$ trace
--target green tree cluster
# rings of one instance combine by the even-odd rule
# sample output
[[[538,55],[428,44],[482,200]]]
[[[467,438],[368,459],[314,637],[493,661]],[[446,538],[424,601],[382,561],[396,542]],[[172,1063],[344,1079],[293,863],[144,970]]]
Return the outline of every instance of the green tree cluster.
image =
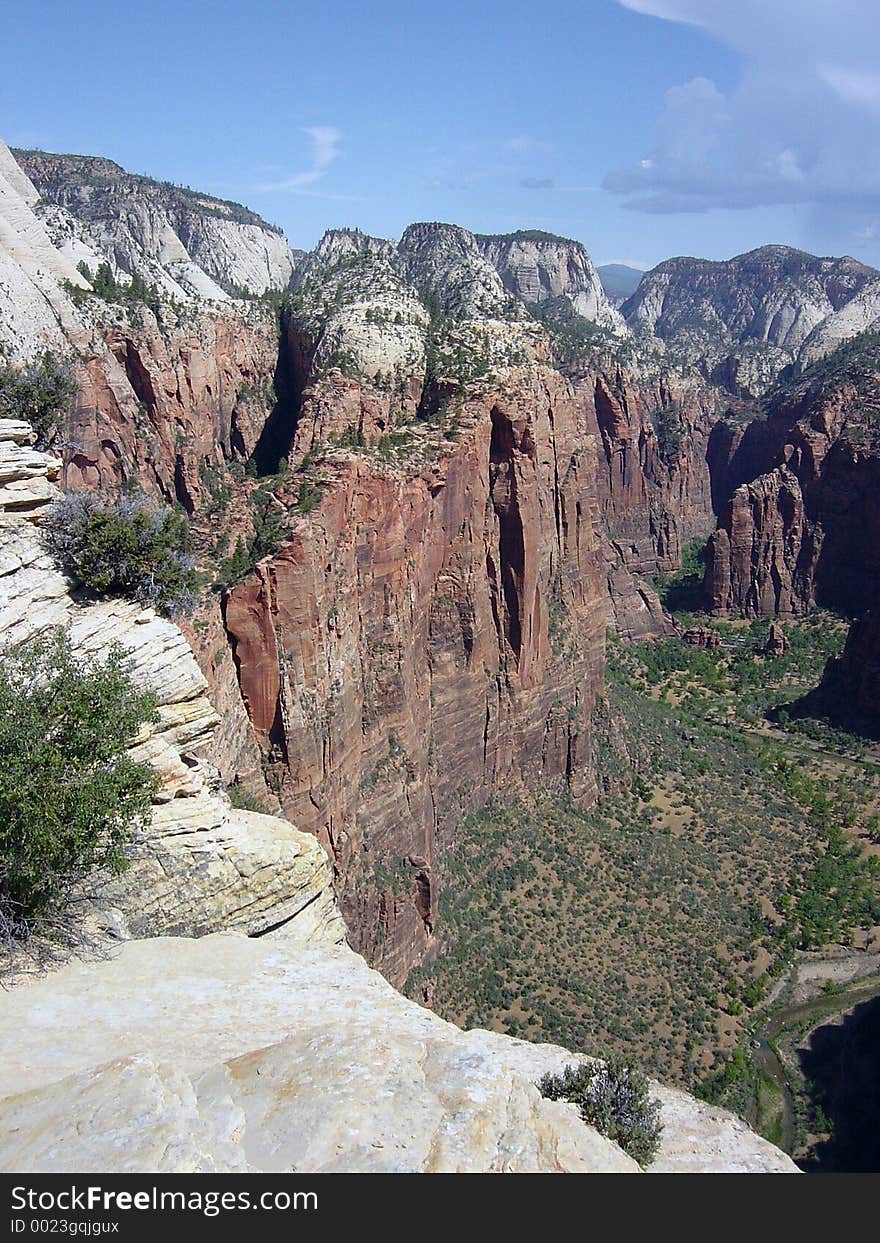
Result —
[[[120,871],[125,865],[125,847],[135,830],[146,823],[158,783],[152,770],[131,760],[125,747],[143,724],[158,718],[155,698],[134,688],[123,648],[114,645],[100,662],[78,657],[65,630],[54,630],[4,650],[0,671],[0,933],[5,941],[24,938],[62,915],[73,890],[98,868]]]

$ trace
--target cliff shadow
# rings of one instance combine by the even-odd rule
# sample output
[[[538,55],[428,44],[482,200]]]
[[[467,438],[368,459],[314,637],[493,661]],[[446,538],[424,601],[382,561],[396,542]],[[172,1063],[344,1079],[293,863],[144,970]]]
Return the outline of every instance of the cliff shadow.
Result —
[[[850,694],[826,684],[821,684],[798,699],[777,706],[767,712],[767,720],[782,728],[793,726],[797,731],[826,744],[847,744],[848,739],[829,737],[834,734],[850,736],[852,745],[880,741],[880,720],[868,718],[858,711]]]
[[[880,1016],[879,996],[858,1005],[844,1017],[842,1023],[824,1025],[813,1030],[808,1047],[799,1051],[800,1065],[809,1087],[814,1109],[821,1110],[830,1125],[830,1137],[814,1147],[809,1157],[799,1163],[806,1172],[880,1172]]]
[[[293,324],[282,314],[279,326],[279,343],[277,360],[273,377],[274,403],[250,459],[259,477],[275,475],[291,449],[299,420],[303,393],[310,364],[305,347]]]

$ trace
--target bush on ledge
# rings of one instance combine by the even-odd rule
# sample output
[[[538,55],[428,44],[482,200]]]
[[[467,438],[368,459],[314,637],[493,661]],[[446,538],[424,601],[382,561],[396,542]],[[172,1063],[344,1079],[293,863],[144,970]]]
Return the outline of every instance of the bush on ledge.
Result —
[[[125,497],[115,502],[93,493],[71,493],[52,505],[42,523],[43,541],[61,569],[98,594],[120,595],[153,607],[170,618],[190,613],[197,602],[198,579],[190,550],[191,544],[186,520],[169,508],[151,506],[144,497]]]
[[[31,425],[39,443],[46,443],[53,428],[66,413],[78,389],[70,365],[46,350],[40,358],[22,367],[0,363],[0,418],[24,419]]]
[[[125,748],[143,724],[157,719],[156,698],[133,687],[122,647],[112,646],[103,661],[87,660],[74,653],[66,631],[54,630],[3,650],[0,661],[0,945],[25,940],[33,933],[57,932],[73,891],[96,869],[123,870],[126,846],[136,829],[146,824],[158,782],[151,768],[133,761]]]
[[[658,1152],[662,1128],[659,1102],[650,1098],[646,1076],[625,1059],[611,1056],[607,1061],[566,1066],[560,1075],[547,1075],[537,1084],[543,1096],[549,1099],[570,1101],[578,1106],[582,1119],[617,1144],[643,1167],[653,1162]]]

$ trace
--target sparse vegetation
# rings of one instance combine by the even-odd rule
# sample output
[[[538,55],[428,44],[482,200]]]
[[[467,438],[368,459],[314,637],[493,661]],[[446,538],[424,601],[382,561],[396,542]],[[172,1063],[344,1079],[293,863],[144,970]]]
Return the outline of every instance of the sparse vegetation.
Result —
[[[668,405],[655,409],[651,414],[651,419],[655,432],[661,457],[665,462],[680,451],[685,435],[686,430],[683,424],[679,406],[674,402]]]
[[[85,262],[81,261],[77,266],[78,271],[91,283],[92,289],[87,289],[68,281],[64,282],[65,290],[76,305],[81,305],[92,295],[106,302],[117,304],[126,308],[131,316],[137,316],[138,306],[147,306],[157,317],[161,317],[161,301],[158,287],[135,273],[128,282],[121,282],[115,277],[109,264],[104,260],[93,273]]]
[[[253,527],[251,535],[247,538],[239,536],[232,554],[222,561],[217,580],[217,586],[228,589],[234,586],[254,570],[259,561],[279,550],[287,535],[287,520],[283,506],[275,499],[269,486],[271,479],[255,490],[251,497],[253,512]],[[300,485],[300,496],[303,496],[303,487],[309,484],[305,478]]]
[[[769,623],[702,622],[719,630],[720,649],[691,648],[679,639],[626,645],[609,640],[608,703],[597,704],[592,735],[604,795],[598,806],[582,811],[554,790],[539,794],[531,804],[497,802],[460,819],[444,857],[438,926],[443,948],[434,963],[414,973],[409,986],[417,991],[430,976],[436,1006],[446,1018],[596,1054],[620,1053],[651,1071],[695,1087],[732,1054],[753,1013],[799,946],[841,939],[874,922],[880,878],[858,844],[870,841],[880,795],[880,773],[811,749],[806,770],[801,731],[772,727],[767,715],[817,684],[826,659],[843,643],[845,624],[823,613],[785,626],[790,649],[780,656],[764,656]]]
[[[233,784],[225,788],[232,807],[236,809],[268,815],[273,813],[264,801],[239,784]]]

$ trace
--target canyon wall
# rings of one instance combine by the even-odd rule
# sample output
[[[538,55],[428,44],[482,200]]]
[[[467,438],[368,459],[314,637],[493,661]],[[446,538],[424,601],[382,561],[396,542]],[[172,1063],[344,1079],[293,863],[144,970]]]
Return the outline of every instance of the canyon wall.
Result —
[[[329,859],[315,837],[275,818],[231,809],[203,752],[218,721],[188,645],[174,624],[125,600],[92,601],[59,573],[40,542],[39,530],[56,496],[61,461],[33,448],[29,425],[0,418],[0,640],[4,645],[65,625],[80,656],[101,658],[115,642],[127,651],[135,684],[156,694],[160,717],[132,740],[131,758],[154,766],[160,785],[149,826],[131,846],[127,872],[90,885],[90,949],[37,973],[17,958],[8,963],[0,1018],[0,1170],[23,1172],[212,1172],[300,1171],[421,1172],[640,1172],[636,1161],[580,1118],[574,1105],[544,1099],[535,1083],[573,1060],[569,1051],[479,1031],[464,1032],[399,994],[348,947],[331,887]],[[653,1083],[663,1123],[659,1170],[795,1172],[792,1162],[733,1116]],[[508,514],[524,473],[512,454],[528,451],[527,429],[491,417],[495,437],[493,507]],[[558,497],[560,523],[567,527],[575,491]],[[533,633],[525,611],[519,623]]]
[[[799,616],[817,604],[857,615],[876,603],[880,568],[880,449],[876,418],[880,370],[874,337],[860,345],[844,347],[847,353],[831,356],[828,365],[800,383],[780,389],[764,418],[728,429],[714,428],[709,456],[715,467],[716,488],[725,478],[734,491],[720,509],[718,527],[708,544],[706,580],[708,603],[716,614]]]
[[[326,460],[332,478],[319,509],[298,525],[291,542],[227,595],[224,614],[245,704],[264,751],[267,780],[289,818],[320,837],[334,854],[344,914],[356,942],[394,983],[403,980],[431,941],[437,902],[435,875],[443,816],[478,807],[495,792],[566,781],[576,799],[590,801],[596,793],[588,722],[602,683],[605,617],[592,440],[583,435],[572,390],[558,373],[536,366],[509,377],[504,390],[491,390],[463,406],[456,442],[435,444],[435,460],[415,473],[387,468],[364,456],[339,449]]]

